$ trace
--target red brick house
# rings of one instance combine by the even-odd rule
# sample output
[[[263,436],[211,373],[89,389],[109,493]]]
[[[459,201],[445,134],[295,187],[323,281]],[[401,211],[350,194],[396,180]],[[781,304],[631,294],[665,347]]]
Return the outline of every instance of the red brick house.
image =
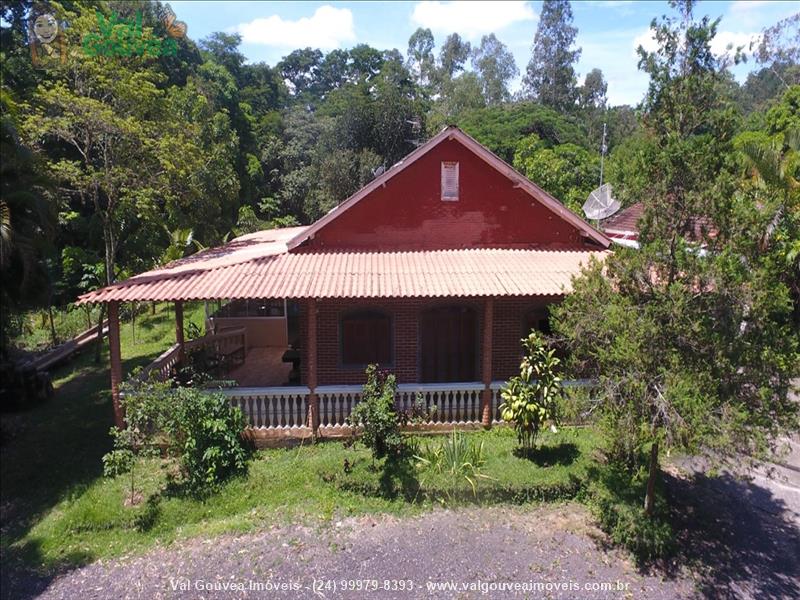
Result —
[[[109,306],[112,392],[116,395],[121,377],[117,310],[120,302],[175,301],[178,342],[147,370],[165,377],[186,355],[204,348],[219,357],[233,357],[224,376],[239,385],[225,391],[249,416],[252,427],[263,431],[308,430],[332,431],[343,426],[363,383],[365,365],[375,362],[396,374],[399,385],[398,405],[405,410],[415,399],[424,403],[436,423],[490,423],[496,416],[500,384],[518,370],[520,340],[532,327],[547,328],[548,307],[569,292],[571,279],[591,257],[603,258],[611,241],[458,128],[450,127],[441,132],[310,226],[257,232],[80,297],[80,302],[103,302]],[[227,302],[208,320],[208,336],[184,343],[181,303],[197,300]]]

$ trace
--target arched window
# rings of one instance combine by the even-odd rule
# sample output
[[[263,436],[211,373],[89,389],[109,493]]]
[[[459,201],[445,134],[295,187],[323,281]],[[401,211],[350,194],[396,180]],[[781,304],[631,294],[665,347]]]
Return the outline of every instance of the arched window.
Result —
[[[392,364],[392,345],[391,318],[386,314],[375,311],[361,311],[345,314],[340,321],[341,362],[343,366],[355,366],[362,367],[366,365],[376,363],[386,367]]]
[[[523,325],[524,329],[523,333],[523,337],[526,337],[530,334],[531,330],[535,330],[545,335],[550,335],[552,332],[549,319],[549,310],[545,307],[531,310],[526,313]]]

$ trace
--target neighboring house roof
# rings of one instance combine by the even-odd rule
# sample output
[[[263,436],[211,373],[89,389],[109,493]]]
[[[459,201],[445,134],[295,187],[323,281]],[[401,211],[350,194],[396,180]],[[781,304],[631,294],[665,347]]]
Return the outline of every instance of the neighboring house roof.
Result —
[[[593,256],[601,260],[608,253],[588,250],[568,251],[529,249],[466,249],[407,252],[363,252],[329,251],[284,253],[238,261],[234,250],[225,263],[196,260],[190,268],[185,264],[135,276],[125,281],[81,296],[79,303],[119,301],[152,301],[253,298],[389,298],[467,296],[512,296],[563,295],[571,290],[571,279]]]
[[[638,222],[644,211],[643,204],[640,202],[623,209],[605,220],[602,225],[602,227],[606,235],[611,238],[628,237],[632,239],[638,238]]]
[[[603,231],[613,242],[630,247],[639,248],[639,222],[644,212],[643,203],[639,202],[620,211],[603,221],[602,226]],[[706,217],[692,217],[687,225],[692,229],[686,239],[703,242],[705,235],[716,236],[716,230]]]
[[[450,126],[413,151],[401,161],[360,189],[306,229],[287,242],[290,249],[294,248],[311,238],[320,230],[370,194],[425,155],[442,142],[446,140],[456,140],[493,168],[513,182],[515,186],[523,190],[559,217],[578,229],[586,237],[606,249],[611,243],[607,236],[593,227],[544,190],[532,182],[467,134],[456,127]]]

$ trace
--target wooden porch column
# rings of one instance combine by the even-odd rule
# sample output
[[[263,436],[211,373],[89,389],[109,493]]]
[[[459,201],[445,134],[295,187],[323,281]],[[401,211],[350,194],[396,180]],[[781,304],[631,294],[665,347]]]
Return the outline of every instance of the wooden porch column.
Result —
[[[111,390],[115,426],[121,429],[125,428],[124,413],[120,400],[120,393],[119,388],[122,378],[121,354],[120,341],[119,314],[119,302],[112,301],[108,303],[107,309],[109,326],[108,337],[109,344],[110,364]]]
[[[482,425],[487,428],[491,427],[492,417],[491,397],[492,393],[490,388],[492,380],[493,328],[493,315],[494,299],[489,297],[484,300],[483,328],[482,345],[482,380],[484,384],[484,389],[482,393]]]
[[[184,345],[185,347],[184,332],[183,303],[182,301],[175,301],[174,305],[175,307],[176,340],[179,347],[179,360],[181,364],[185,362],[185,356]]]
[[[310,391],[308,398],[308,426],[312,428],[313,435],[316,439],[319,426],[319,407],[317,394],[315,392],[317,385],[317,303],[315,298],[309,298],[306,303],[307,323],[307,338],[306,342],[307,350],[307,385]]]

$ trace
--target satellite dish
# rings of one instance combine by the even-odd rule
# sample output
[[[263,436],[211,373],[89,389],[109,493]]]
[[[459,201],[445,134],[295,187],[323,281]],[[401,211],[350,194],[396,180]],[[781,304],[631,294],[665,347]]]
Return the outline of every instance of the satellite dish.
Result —
[[[377,177],[383,174],[386,170],[386,169],[385,165],[381,165],[376,168],[372,170],[373,176]]]
[[[604,184],[591,192],[585,203],[583,204],[582,209],[588,219],[599,220],[609,217],[619,210],[621,206],[620,202],[612,197],[612,192],[609,184]]]

